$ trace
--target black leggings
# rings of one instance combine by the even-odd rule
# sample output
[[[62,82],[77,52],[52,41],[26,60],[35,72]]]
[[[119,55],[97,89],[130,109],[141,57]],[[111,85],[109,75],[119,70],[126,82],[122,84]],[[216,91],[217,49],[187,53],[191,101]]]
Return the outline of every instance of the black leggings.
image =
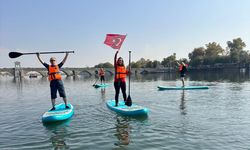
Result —
[[[121,88],[123,96],[124,101],[126,101],[127,96],[126,95],[126,82],[123,82],[119,81],[121,82],[117,81],[119,82],[114,82],[115,92],[115,100],[117,105],[118,103],[118,101],[120,89]]]
[[[104,76],[100,76],[101,84],[103,80],[105,83],[105,80]]]

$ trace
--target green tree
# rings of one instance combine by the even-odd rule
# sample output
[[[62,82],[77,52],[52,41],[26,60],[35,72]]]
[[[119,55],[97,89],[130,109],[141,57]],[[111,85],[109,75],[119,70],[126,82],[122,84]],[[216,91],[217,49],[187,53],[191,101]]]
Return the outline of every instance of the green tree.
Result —
[[[131,62],[131,68],[140,68],[140,65],[139,64],[135,62]]]
[[[189,62],[186,58],[182,58],[177,61],[182,62],[186,63],[184,64],[189,64]]]
[[[146,66],[146,59],[142,58],[136,62],[140,67],[141,68],[145,68]]]
[[[218,44],[215,42],[210,43],[206,44],[205,55],[205,57],[216,57],[223,54],[225,50]]]
[[[148,59],[141,58],[141,59],[135,62],[131,62],[131,67],[134,68],[155,68],[159,66],[160,65],[160,61],[155,60],[153,61],[152,61]]]
[[[228,40],[227,45],[230,51],[230,57],[232,62],[235,63],[239,63],[240,61],[240,59],[242,55],[243,53],[244,55],[243,48],[247,46],[246,45],[242,40],[241,38],[236,38],[238,39],[233,39],[232,43],[230,40],[229,42]]]
[[[173,67],[175,65],[176,61],[176,53],[174,53],[174,54],[169,56],[165,58],[164,57],[161,63],[161,65],[163,65],[165,67]]]
[[[203,47],[198,47],[200,48],[195,48],[190,54],[189,52],[189,56],[188,54],[190,61],[190,65],[195,67],[203,64],[205,53],[205,48]]]
[[[216,59],[221,56],[224,52],[225,51],[220,45],[215,42],[210,43],[206,44],[205,55],[203,63],[205,65],[214,65],[216,63]]]
[[[226,55],[223,55],[219,57],[216,57],[215,61],[214,59],[215,63],[221,63],[219,64],[224,63],[230,63],[231,62],[230,57]]]
[[[246,63],[249,63],[250,62],[249,55],[248,51],[241,51],[239,55],[240,55],[240,63],[244,63],[242,64]]]
[[[113,64],[109,63],[111,62],[106,62],[104,63],[98,63],[100,64],[93,66],[96,68],[102,68],[100,67],[105,68],[113,68],[114,67]]]
[[[160,61],[155,60],[151,63],[153,63],[153,68],[157,68],[160,67],[161,63]]]
[[[145,67],[148,68],[153,68],[153,62],[150,60],[149,59],[146,63]]]
[[[205,55],[205,48],[204,47],[200,47],[198,48],[194,48],[194,49],[190,54],[189,52],[189,56],[188,54],[190,60],[191,60],[195,59],[199,57],[204,57]]]

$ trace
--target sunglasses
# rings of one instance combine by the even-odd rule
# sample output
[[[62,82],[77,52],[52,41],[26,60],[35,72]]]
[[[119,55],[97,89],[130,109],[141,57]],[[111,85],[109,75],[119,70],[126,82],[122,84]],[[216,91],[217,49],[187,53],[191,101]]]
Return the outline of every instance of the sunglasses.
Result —
[[[55,60],[49,60],[52,61],[57,61]]]

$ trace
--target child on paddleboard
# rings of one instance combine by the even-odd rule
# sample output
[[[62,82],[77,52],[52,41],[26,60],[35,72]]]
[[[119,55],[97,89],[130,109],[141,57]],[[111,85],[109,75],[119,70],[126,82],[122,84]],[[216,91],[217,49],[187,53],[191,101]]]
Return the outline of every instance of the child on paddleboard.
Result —
[[[177,62],[177,63],[179,66],[180,77],[182,82],[182,86],[184,87],[185,85],[184,80],[187,70],[187,64],[186,64],[183,62],[181,62],[181,64]]]
[[[105,72],[103,68],[100,68],[99,71],[99,73],[101,84],[105,84]]]
[[[51,57],[50,60],[50,65],[44,62],[41,58],[39,53],[37,53],[37,57],[40,62],[48,69],[48,77],[50,82],[50,86],[51,96],[52,107],[51,111],[54,110],[55,110],[55,100],[57,97],[57,90],[59,93],[60,97],[62,97],[65,104],[65,108],[68,109],[69,107],[68,105],[67,107],[67,102],[66,95],[60,72],[60,70],[59,70],[63,65],[66,61],[68,56],[68,54],[67,52],[64,58],[61,63],[57,64],[56,62],[56,58],[55,57]]]
[[[118,101],[120,89],[121,89],[123,96],[124,102],[125,102],[127,97],[126,92],[126,75],[129,73],[124,64],[124,62],[122,58],[123,57],[119,57],[117,60],[117,55],[119,51],[118,49],[117,51],[114,58],[115,75],[114,81],[115,93],[115,97],[116,105],[114,106],[118,106]]]

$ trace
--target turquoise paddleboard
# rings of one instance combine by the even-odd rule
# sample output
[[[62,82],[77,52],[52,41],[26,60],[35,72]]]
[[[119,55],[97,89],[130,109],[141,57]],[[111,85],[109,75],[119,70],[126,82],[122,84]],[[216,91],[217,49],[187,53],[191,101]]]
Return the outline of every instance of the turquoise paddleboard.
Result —
[[[46,122],[51,122],[62,121],[68,119],[72,117],[74,113],[74,109],[73,104],[72,106],[69,102],[67,105],[71,108],[66,109],[64,103],[60,103],[62,104],[55,105],[55,110],[52,111],[50,110],[44,113],[42,117],[42,121],[48,123]]]
[[[116,108],[115,104],[115,100],[108,100],[106,103],[107,107],[111,110],[122,115],[129,116],[136,116],[147,115],[148,113],[148,109],[142,106],[137,105],[133,103],[130,107],[126,105],[125,104],[123,100],[122,101],[120,100],[118,105]]]
[[[208,86],[183,86],[185,87],[181,86],[175,86],[177,87],[171,86],[158,86],[158,89],[161,90],[193,90],[204,89],[208,89]]]
[[[109,86],[109,84],[95,84],[94,86],[96,87],[94,88],[105,87]]]

